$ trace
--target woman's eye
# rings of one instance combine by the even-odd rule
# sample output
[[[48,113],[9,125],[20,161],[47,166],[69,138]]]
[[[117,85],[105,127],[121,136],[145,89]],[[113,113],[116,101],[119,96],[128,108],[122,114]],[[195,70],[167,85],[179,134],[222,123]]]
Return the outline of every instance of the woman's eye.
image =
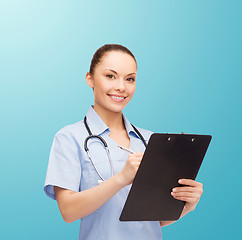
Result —
[[[132,82],[136,80],[133,78],[129,78],[126,80],[131,81],[132,81]]]
[[[106,76],[109,78],[115,77],[111,74],[107,74]]]

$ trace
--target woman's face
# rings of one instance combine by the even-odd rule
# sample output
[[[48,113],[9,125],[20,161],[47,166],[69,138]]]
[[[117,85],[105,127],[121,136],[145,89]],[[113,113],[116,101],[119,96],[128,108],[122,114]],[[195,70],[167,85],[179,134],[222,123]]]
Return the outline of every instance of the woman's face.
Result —
[[[135,60],[129,54],[118,51],[112,51],[106,53],[102,58],[100,62],[96,65],[93,76],[88,73],[87,72],[86,79],[88,85],[93,88],[94,98],[95,103],[94,106],[100,110],[107,110],[113,112],[121,112],[131,99],[135,91],[136,85],[136,77],[137,69]]]

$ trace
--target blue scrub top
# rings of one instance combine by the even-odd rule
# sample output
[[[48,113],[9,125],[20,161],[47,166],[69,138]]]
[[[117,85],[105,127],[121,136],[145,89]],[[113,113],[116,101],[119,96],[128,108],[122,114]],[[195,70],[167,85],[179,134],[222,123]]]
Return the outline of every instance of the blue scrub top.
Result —
[[[83,191],[87,189],[92,188],[98,185],[97,181],[100,179],[87,155],[84,146],[85,138],[89,135],[85,127],[83,119],[79,122],[65,126],[55,134],[50,153],[48,167],[44,187],[44,191],[48,197],[56,200],[53,186],[57,186],[77,192]],[[136,239],[143,240],[162,240],[161,226],[158,221],[137,221],[121,222],[119,218],[128,194],[132,184],[123,188],[92,214],[82,218],[80,223],[79,240],[124,240],[132,240]],[[92,133],[100,136],[104,138],[108,145],[114,170],[114,175],[122,170],[130,153],[123,150],[118,147],[118,143],[109,137],[110,131],[108,127],[93,108],[92,104],[87,114],[87,123]],[[88,142],[90,154],[95,165],[103,178],[107,179],[111,177],[111,169],[105,149],[102,143],[96,138],[91,138]],[[127,118],[123,115],[124,122],[130,141],[130,149],[136,152],[144,152],[145,148],[144,144],[140,138],[136,133]],[[150,137],[153,132],[137,127],[147,143]]]

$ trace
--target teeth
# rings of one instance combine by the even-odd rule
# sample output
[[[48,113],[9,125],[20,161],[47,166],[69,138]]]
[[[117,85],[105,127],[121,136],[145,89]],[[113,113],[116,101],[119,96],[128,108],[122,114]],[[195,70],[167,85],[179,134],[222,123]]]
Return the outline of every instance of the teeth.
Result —
[[[111,96],[112,98],[119,99],[124,99],[124,97],[121,97]]]

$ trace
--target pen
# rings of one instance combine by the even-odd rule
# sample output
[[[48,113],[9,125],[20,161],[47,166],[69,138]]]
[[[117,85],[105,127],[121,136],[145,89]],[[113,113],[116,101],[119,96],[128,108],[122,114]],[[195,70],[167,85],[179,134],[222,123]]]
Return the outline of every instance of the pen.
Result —
[[[129,149],[122,146],[118,145],[119,149],[120,147],[121,149],[133,154],[135,153],[135,152]]]

